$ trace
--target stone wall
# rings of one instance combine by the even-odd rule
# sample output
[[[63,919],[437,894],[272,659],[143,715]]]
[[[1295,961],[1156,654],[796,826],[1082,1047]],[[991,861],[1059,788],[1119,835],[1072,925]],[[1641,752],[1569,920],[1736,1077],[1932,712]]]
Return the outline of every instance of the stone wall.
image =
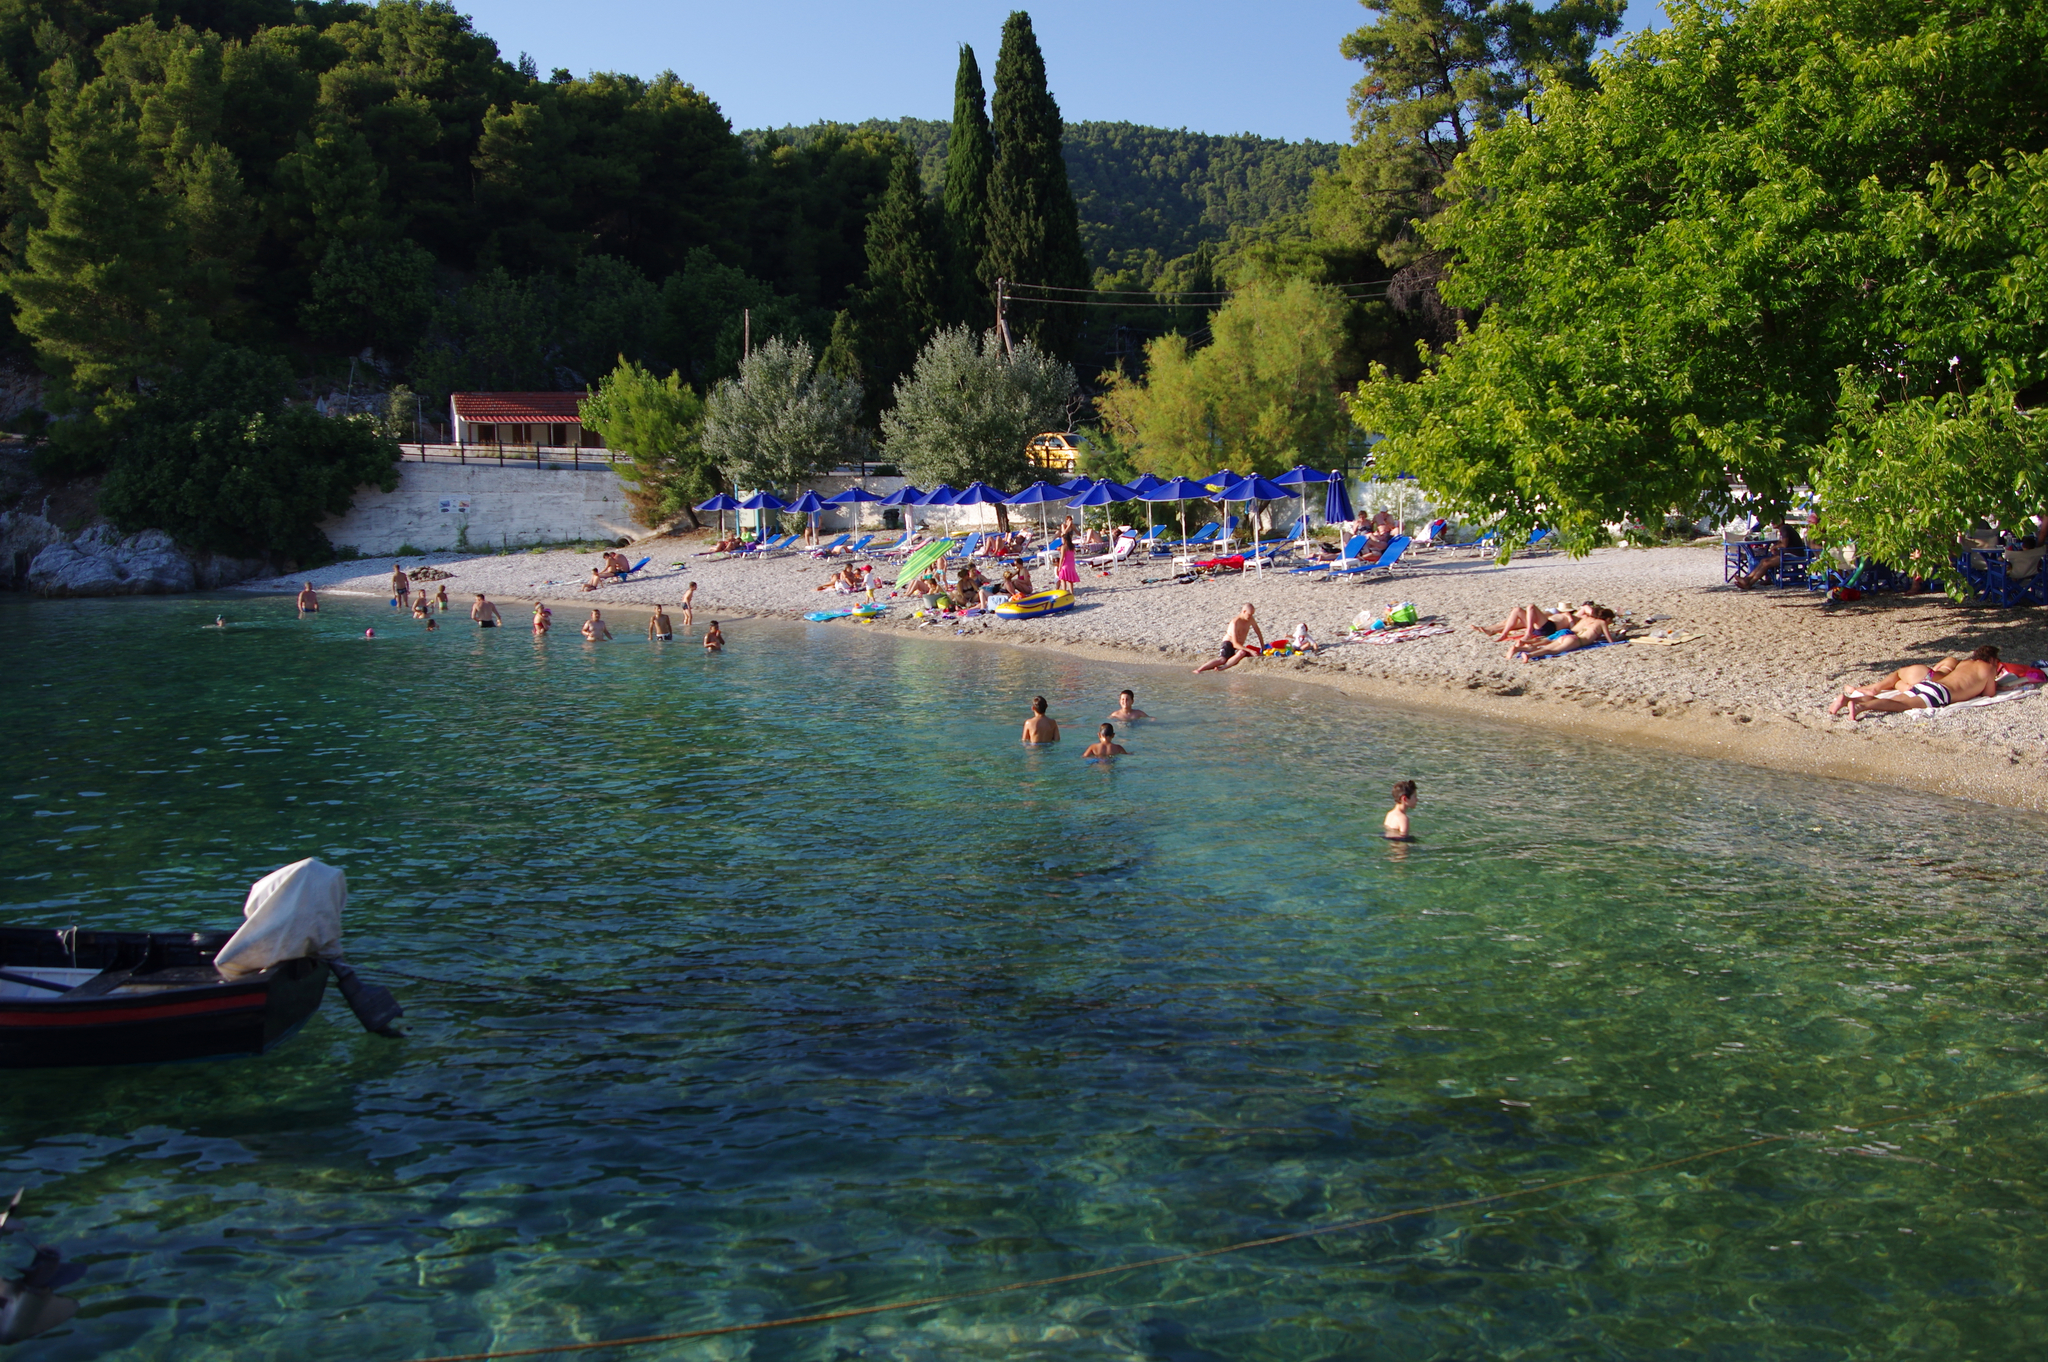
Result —
[[[322,522],[321,528],[336,547],[384,557],[407,545],[423,552],[471,547],[480,551],[510,546],[633,538],[647,533],[637,522],[618,477],[607,468],[576,470],[502,467],[495,463],[410,462],[399,465],[400,481],[394,493],[359,488],[348,514]]]

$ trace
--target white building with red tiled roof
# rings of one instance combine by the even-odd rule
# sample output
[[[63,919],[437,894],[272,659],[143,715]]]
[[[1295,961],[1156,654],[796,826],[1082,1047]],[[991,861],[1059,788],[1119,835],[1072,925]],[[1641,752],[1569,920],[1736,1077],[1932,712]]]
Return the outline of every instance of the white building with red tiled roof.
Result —
[[[575,392],[487,392],[450,394],[451,425],[456,445],[588,448],[602,448],[602,437],[582,425],[579,412],[586,395]]]

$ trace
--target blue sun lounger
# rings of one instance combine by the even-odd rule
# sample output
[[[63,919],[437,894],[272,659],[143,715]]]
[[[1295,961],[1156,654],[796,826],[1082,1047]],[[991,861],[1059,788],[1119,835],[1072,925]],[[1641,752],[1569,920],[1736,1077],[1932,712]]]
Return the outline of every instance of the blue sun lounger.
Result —
[[[830,543],[817,546],[803,551],[807,556],[818,557],[837,552],[841,548],[848,544],[852,537],[850,533],[842,533],[838,538]]]
[[[1390,571],[1405,553],[1413,540],[1408,536],[1398,536],[1390,542],[1379,558],[1369,563],[1361,563],[1348,567],[1331,569],[1327,580],[1342,576],[1361,575]]]
[[[1343,566],[1347,567],[1353,564],[1363,549],[1367,536],[1362,533],[1353,536],[1344,544],[1341,557],[1335,560],[1309,563],[1289,569],[1289,575],[1328,572]]]

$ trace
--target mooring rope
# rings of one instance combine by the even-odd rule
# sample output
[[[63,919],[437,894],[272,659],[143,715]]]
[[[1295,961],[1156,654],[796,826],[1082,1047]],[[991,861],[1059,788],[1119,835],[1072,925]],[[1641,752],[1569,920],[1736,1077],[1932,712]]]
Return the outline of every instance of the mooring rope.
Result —
[[[1769,1145],[1799,1142],[1809,1137],[1803,1133],[1768,1135],[1645,1165],[1578,1176],[1517,1189],[1451,1201],[1118,1265],[1053,1276],[879,1304],[775,1319],[610,1339],[427,1357],[412,1362],[482,1362],[633,1347],[795,1327],[944,1305],[967,1300],[1068,1284],[1227,1255],[1321,1236],[1360,1230],[1405,1219],[1521,1199],[1583,1185],[1644,1175]],[[1841,1129],[1854,1134],[1929,1119],[2008,1098],[2048,1093],[2048,1087],[2039,1085],[1986,1095],[1934,1109]]]

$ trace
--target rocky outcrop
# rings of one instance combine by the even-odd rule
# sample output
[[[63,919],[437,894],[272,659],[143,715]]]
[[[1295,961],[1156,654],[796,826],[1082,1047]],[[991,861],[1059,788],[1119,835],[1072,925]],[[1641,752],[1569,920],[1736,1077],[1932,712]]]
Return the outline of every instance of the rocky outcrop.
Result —
[[[73,536],[39,515],[11,512],[0,516],[0,565],[15,586],[47,596],[72,597],[178,593],[230,585],[272,571],[262,560],[234,558],[184,549],[160,530],[124,536],[104,525],[94,525]]]

